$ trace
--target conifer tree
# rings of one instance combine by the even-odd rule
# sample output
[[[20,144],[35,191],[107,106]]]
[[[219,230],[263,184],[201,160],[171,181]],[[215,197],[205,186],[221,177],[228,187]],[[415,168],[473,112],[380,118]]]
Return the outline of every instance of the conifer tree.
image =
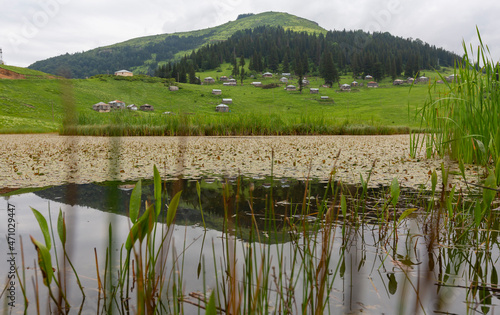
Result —
[[[320,73],[321,77],[325,80],[325,84],[330,86],[330,88],[333,84],[333,83],[338,81],[339,77],[338,72],[333,61],[333,58],[331,52],[327,51],[328,52],[323,53],[320,64]]]

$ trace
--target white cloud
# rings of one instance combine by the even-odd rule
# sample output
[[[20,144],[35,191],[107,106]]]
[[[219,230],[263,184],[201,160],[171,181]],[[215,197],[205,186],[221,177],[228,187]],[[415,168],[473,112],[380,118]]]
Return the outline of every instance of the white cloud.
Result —
[[[477,43],[476,24],[479,28],[484,42],[488,44],[495,60],[500,60],[500,37],[497,30],[497,15],[500,10],[500,2],[493,0],[482,1],[480,5],[470,1],[430,0],[409,1],[399,0],[322,1],[305,3],[297,0],[254,0],[214,0],[210,1],[192,0],[181,1],[165,0],[111,0],[107,1],[95,0],[18,0],[7,3],[2,1],[3,7],[0,13],[0,46],[4,52],[4,60],[9,64],[27,66],[35,61],[66,53],[78,52],[127,40],[136,37],[201,29],[216,26],[236,18],[238,14],[271,11],[287,12],[316,22],[325,29],[362,29],[366,31],[387,31],[396,36],[418,38],[433,45],[457,52],[462,53],[462,41]]]

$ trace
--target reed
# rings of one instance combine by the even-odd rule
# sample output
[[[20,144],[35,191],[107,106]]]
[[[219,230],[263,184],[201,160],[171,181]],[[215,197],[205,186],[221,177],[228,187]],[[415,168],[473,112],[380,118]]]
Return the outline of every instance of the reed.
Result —
[[[468,49],[464,42],[464,55],[462,61],[456,64],[452,82],[446,82],[445,78],[441,77],[446,83],[446,90],[436,99],[434,91],[436,84],[430,86],[428,99],[420,111],[422,118],[422,127],[430,131],[426,145],[429,150],[441,157],[448,154],[454,159],[469,163],[484,165],[497,160],[500,154],[500,112],[499,67],[490,56],[489,49],[482,41],[478,30],[479,45],[475,54],[472,46]]]
[[[371,269],[387,273],[386,290],[391,296],[401,291],[399,312],[426,312],[429,302],[426,292],[432,292],[436,271],[439,303],[433,311],[444,311],[449,302],[441,292],[450,287],[466,290],[466,301],[476,303],[485,312],[493,306],[492,296],[498,291],[498,276],[491,250],[498,246],[500,219],[491,206],[498,202],[497,186],[500,181],[499,161],[475,196],[469,197],[454,187],[448,191],[448,170],[441,165],[441,184],[435,171],[431,177],[432,186],[429,192],[422,190],[413,198],[407,199],[396,177],[386,189],[376,192],[368,187],[370,176],[361,179],[362,185],[355,190],[335,181],[335,167],[322,197],[312,196],[307,184],[303,195],[293,197],[284,214],[278,215],[275,210],[274,190],[275,184],[272,176],[264,214],[260,217],[253,209],[253,187],[245,191],[239,178],[234,188],[227,181],[224,185],[223,203],[224,211],[223,230],[218,238],[212,238],[212,266],[201,252],[197,272],[201,292],[184,292],[185,253],[189,245],[185,235],[182,249],[173,245],[173,230],[181,195],[176,192],[165,209],[166,199],[158,170],[154,167],[154,202],[141,201],[142,181],[137,182],[132,192],[129,205],[130,229],[120,251],[118,268],[112,267],[112,227],[109,225],[109,242],[104,261],[95,260],[97,275],[96,288],[99,293],[95,308],[98,313],[182,314],[192,312],[185,305],[190,305],[205,313],[258,314],[337,313],[339,309],[332,298],[340,284],[353,288],[345,292],[344,312],[354,312],[359,310],[348,303],[367,290],[355,282],[366,262],[366,257],[358,257],[355,243],[360,242],[366,246],[367,239],[372,239],[378,263],[374,261]],[[39,309],[39,291],[46,290],[51,297],[51,304],[58,312],[67,313],[71,311],[61,276],[62,266],[57,265],[54,273],[52,255],[57,257],[54,230],[56,230],[66,259],[66,227],[63,213],[59,212],[56,229],[37,211],[33,209],[44,240],[40,242],[32,238],[39,254],[38,266],[45,286],[34,285],[36,305]],[[419,257],[416,252],[418,242],[425,243],[429,266],[440,266],[438,271],[424,270],[414,282],[409,266],[420,267],[411,261]],[[250,212],[250,227],[240,226],[243,219],[239,206],[244,191],[249,194]],[[399,231],[410,219],[420,224],[418,233],[404,235]],[[385,270],[394,265],[405,277],[399,277]],[[457,284],[454,277],[466,277],[469,286]],[[86,288],[82,288],[81,312],[85,299]],[[398,280],[407,289],[397,292]],[[201,205],[201,186],[197,184],[197,194]],[[53,292],[55,288],[62,292],[59,300]],[[216,279],[208,289],[207,277]],[[203,243],[208,230],[204,225]],[[468,306],[473,314],[474,307]]]
[[[65,135],[108,136],[236,136],[259,135],[380,135],[403,134],[409,133],[410,128],[403,126],[392,126],[372,125],[364,123],[357,124],[344,120],[339,120],[333,117],[311,116],[283,116],[276,114],[241,114],[236,116],[224,115],[188,115],[184,114],[172,115],[147,115],[124,112],[114,112],[107,121],[94,113],[87,114],[83,113],[79,114],[77,125],[65,125],[60,132]]]

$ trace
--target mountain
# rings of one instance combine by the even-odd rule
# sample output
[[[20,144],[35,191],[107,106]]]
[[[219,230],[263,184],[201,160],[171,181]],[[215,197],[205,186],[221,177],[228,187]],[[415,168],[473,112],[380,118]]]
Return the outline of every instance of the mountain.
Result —
[[[193,50],[209,44],[217,43],[226,40],[238,31],[265,26],[278,27],[297,32],[303,32],[321,34],[325,34],[327,31],[314,22],[290,14],[277,12],[264,12],[266,13],[240,15],[237,20],[228,22],[219,26],[202,30],[170,34],[165,34],[136,38],[120,43],[95,49],[81,53],[67,54],[36,62],[28,67],[29,68],[49,73],[66,75],[75,78],[82,78],[100,74],[112,73],[121,69],[128,69],[136,73],[153,74],[159,63],[179,59]]]

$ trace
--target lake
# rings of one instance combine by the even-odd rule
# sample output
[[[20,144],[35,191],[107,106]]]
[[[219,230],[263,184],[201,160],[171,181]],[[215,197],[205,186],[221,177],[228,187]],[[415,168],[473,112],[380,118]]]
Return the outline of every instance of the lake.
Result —
[[[148,237],[152,240],[131,256],[136,265],[142,256],[144,265],[156,256],[154,273],[162,284],[152,289],[149,306],[161,313],[204,313],[213,292],[218,306],[227,312],[311,313],[320,309],[326,313],[357,313],[379,314],[414,313],[447,313],[452,314],[493,313],[499,303],[497,267],[500,256],[498,208],[493,209],[487,224],[476,229],[467,214],[478,191],[469,191],[472,196],[457,194],[452,197],[420,187],[401,187],[395,203],[396,187],[373,184],[366,188],[321,178],[274,177],[263,175],[238,176],[226,174],[162,182],[162,211]],[[122,245],[126,243],[132,224],[129,218],[129,204],[135,181],[117,181],[39,187],[6,193],[0,199],[0,234],[14,236],[14,242],[0,242],[0,253],[10,253],[8,245],[13,245],[13,255],[4,255],[0,263],[1,270],[9,270],[12,256],[19,270],[14,279],[14,291],[4,291],[2,301],[8,302],[9,293],[14,292],[15,306],[13,313],[24,312],[22,282],[27,286],[28,313],[36,312],[36,294],[38,290],[41,313],[46,313],[48,305],[56,312],[55,303],[50,303],[30,235],[43,243],[44,237],[30,207],[37,209],[52,225],[52,237],[59,245],[51,250],[54,270],[66,270],[66,297],[72,313],[93,314],[97,311],[136,312],[140,282],[137,274],[119,275],[126,255]],[[62,251],[57,230],[59,208],[64,212],[68,239],[66,248],[85,292],[84,300],[70,266],[62,264]],[[141,215],[146,212],[145,203],[155,203],[155,191],[152,179],[143,179]],[[165,223],[167,209],[176,191],[182,191],[175,222],[169,229]],[[15,219],[15,228],[9,230],[8,219]],[[155,248],[158,254],[150,256],[146,248]],[[120,279],[129,279],[128,285],[118,283]],[[55,248],[61,265],[56,267]],[[24,260],[24,275],[20,269]],[[58,291],[52,281],[53,292]],[[147,288],[147,275],[143,284]]]

